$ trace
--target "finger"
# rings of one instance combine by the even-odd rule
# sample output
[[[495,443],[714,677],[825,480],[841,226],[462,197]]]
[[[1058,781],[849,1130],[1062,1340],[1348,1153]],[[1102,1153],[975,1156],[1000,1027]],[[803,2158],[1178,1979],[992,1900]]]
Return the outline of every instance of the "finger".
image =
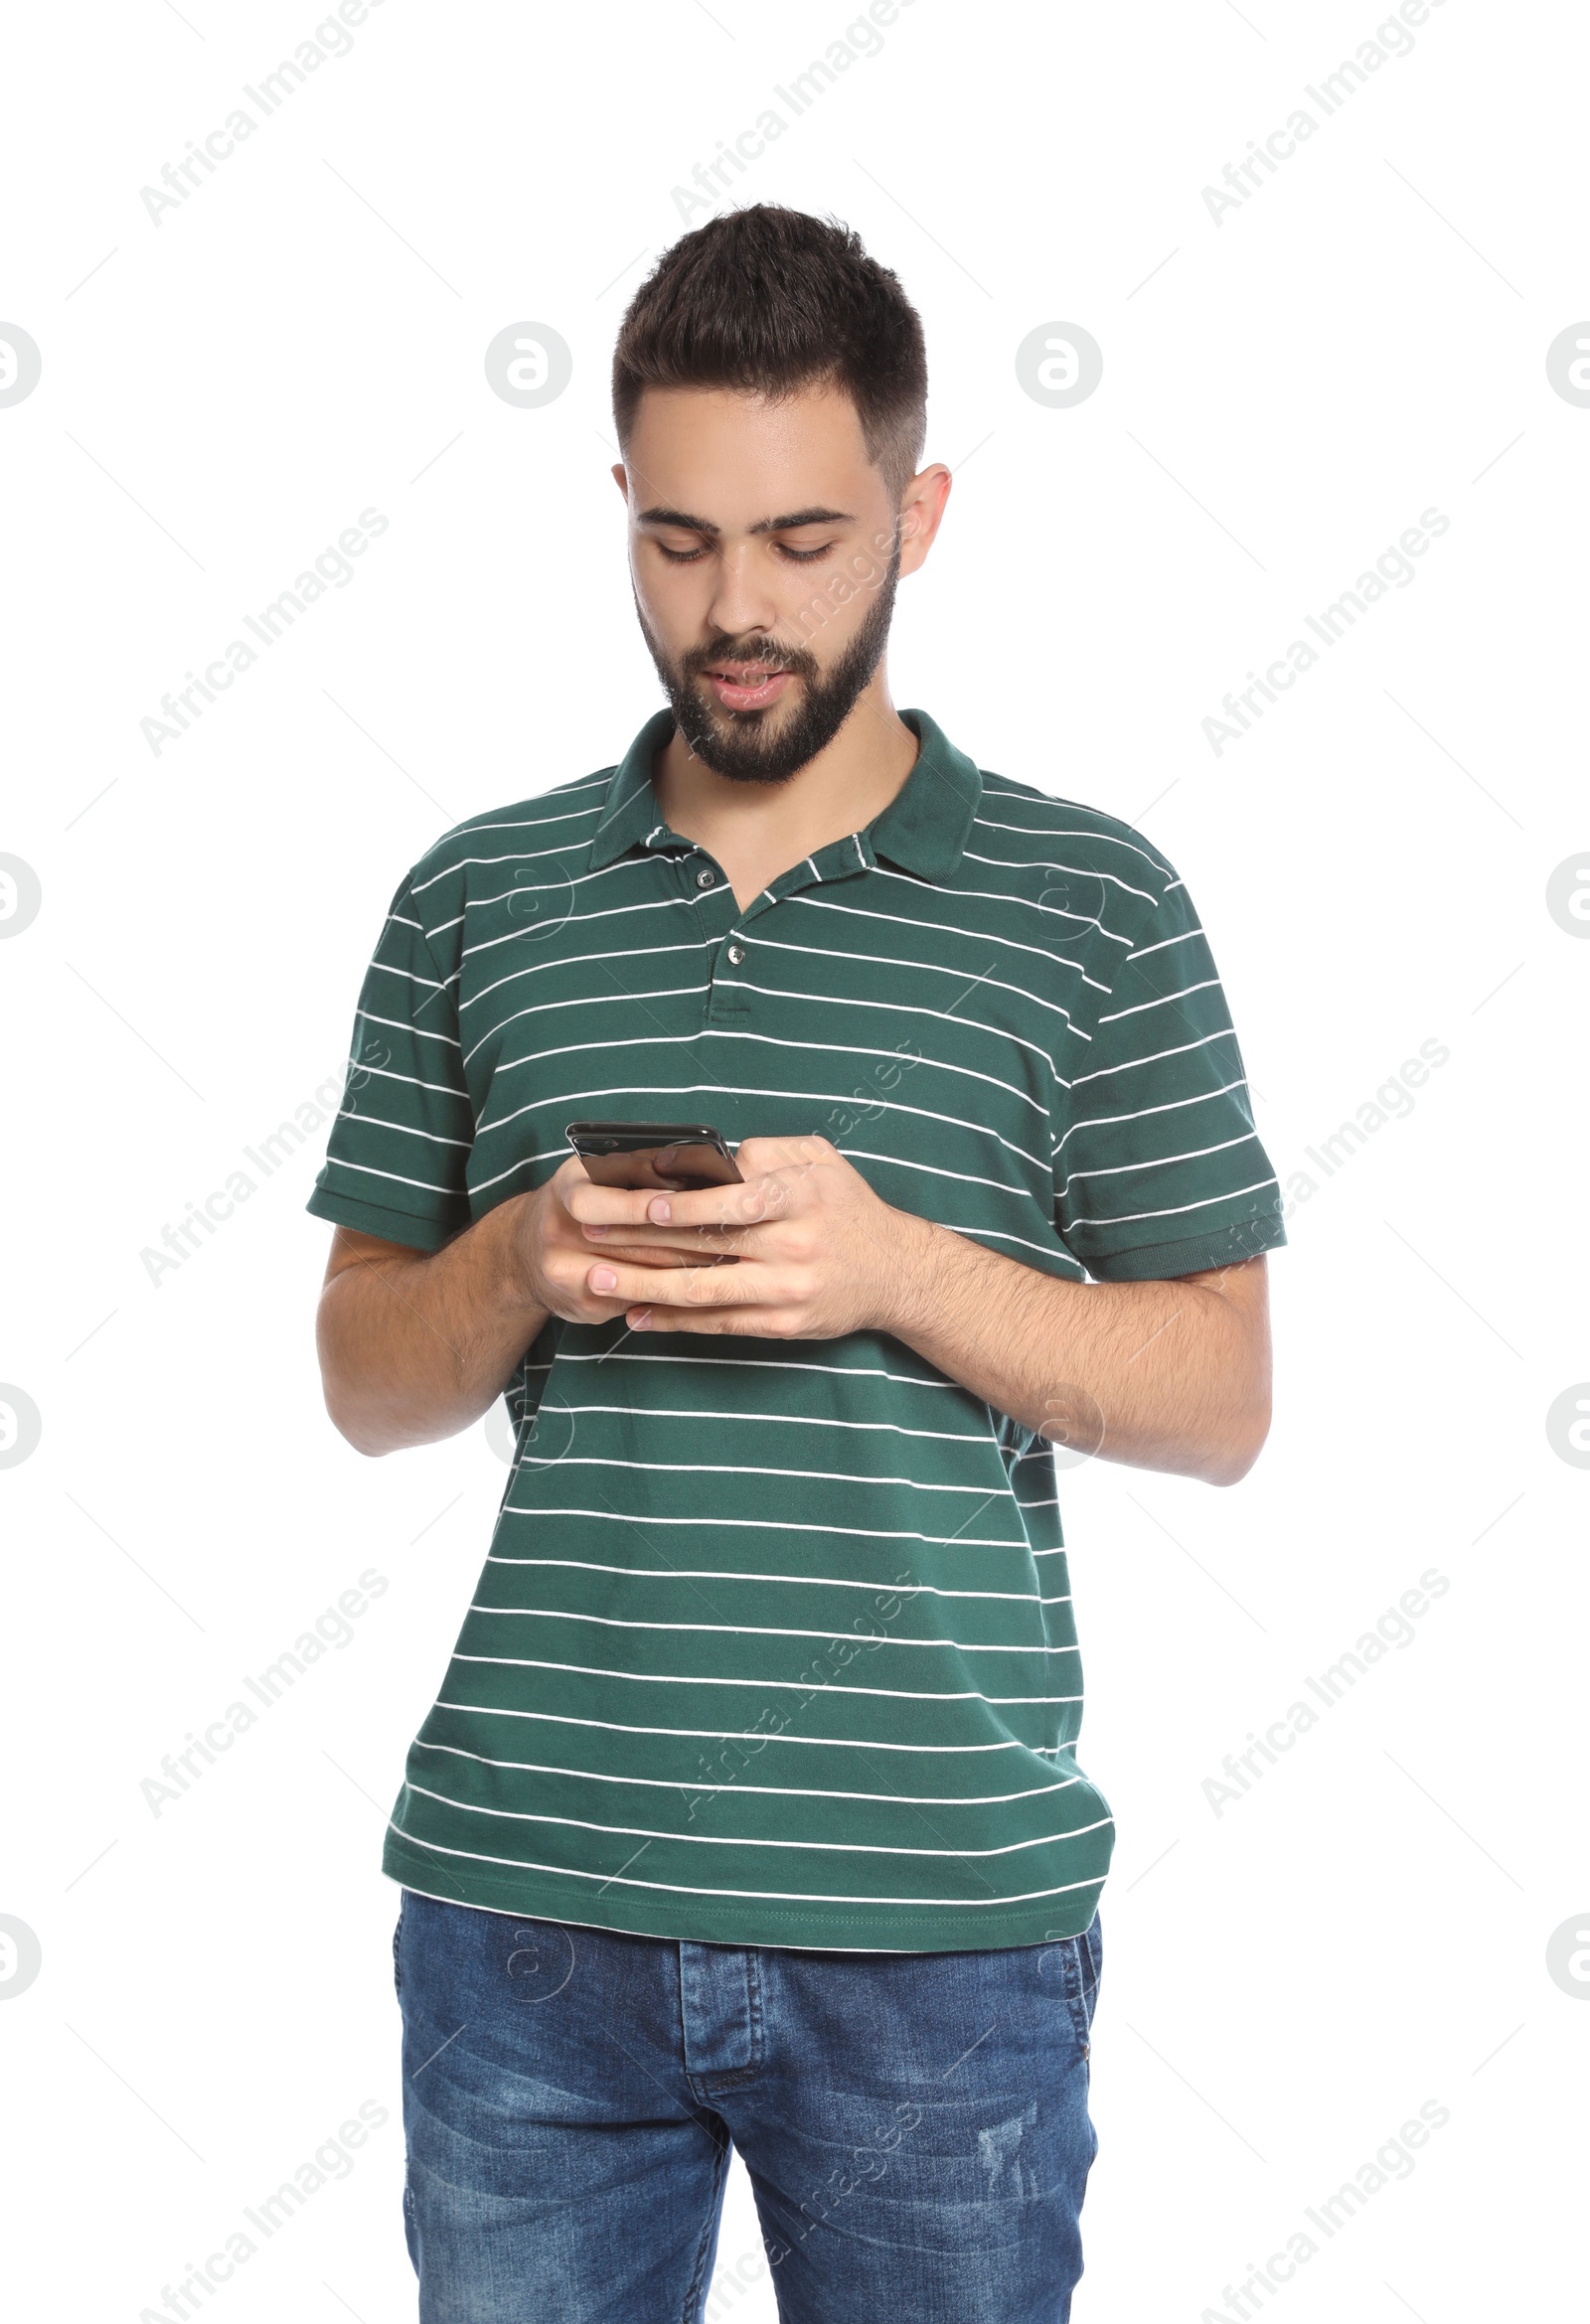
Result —
[[[744,1176],[771,1170],[810,1165],[833,1157],[836,1151],[826,1138],[814,1134],[798,1136],[753,1137],[743,1140],[736,1150],[736,1161]]]
[[[636,1265],[653,1272],[677,1270],[697,1266],[724,1266],[737,1264],[739,1256],[735,1252],[704,1253],[693,1244],[687,1247],[660,1242],[644,1248],[632,1243],[633,1229],[613,1229],[612,1234],[620,1239],[610,1246],[603,1241],[592,1245],[588,1256],[613,1266]],[[604,1235],[610,1230],[597,1230]]]
[[[600,1325],[622,1317],[626,1308],[609,1297],[593,1296],[586,1290],[572,1290],[566,1303],[577,1307],[578,1313],[567,1316],[561,1307],[555,1312],[564,1319],[592,1325]]]
[[[728,1228],[750,1226],[788,1209],[790,1186],[778,1174],[760,1173],[739,1183],[649,1195],[644,1215],[651,1223]]]
[[[787,1206],[793,1185],[819,1161],[830,1158],[834,1150],[821,1138],[763,1138],[743,1141],[738,1151],[742,1181],[695,1189],[660,1190],[606,1186],[587,1179],[573,1181],[562,1195],[569,1214],[581,1223],[608,1224],[670,1223],[683,1226],[751,1224]]]
[[[587,1183],[583,1162],[576,1156],[569,1156],[555,1169],[545,1189],[549,1199],[566,1210],[571,1195],[575,1189]]]
[[[635,1188],[605,1185],[583,1177],[560,1189],[565,1208],[579,1223],[636,1224],[646,1221],[686,1224],[731,1222],[743,1215],[758,1216],[763,1205],[750,1184],[738,1182],[696,1189],[681,1186],[665,1175],[652,1175],[646,1184]]]
[[[626,1310],[625,1323],[632,1332],[685,1333],[708,1335],[782,1336],[772,1328],[773,1318],[781,1312],[749,1307],[717,1307],[703,1309],[683,1309],[651,1303]]]
[[[647,1203],[654,1198],[655,1189],[645,1188],[634,1189],[603,1185],[588,1179],[573,1181],[563,1192],[564,1208],[579,1222],[640,1225],[647,1220]]]
[[[581,1234],[593,1247],[593,1255],[610,1259],[623,1254],[625,1248],[667,1250],[707,1258],[716,1254],[732,1255],[744,1249],[754,1229],[746,1228],[634,1225],[605,1226],[582,1221]]]
[[[666,1305],[670,1311],[756,1304],[761,1293],[772,1299],[775,1287],[767,1280],[769,1271],[747,1260],[734,1268],[687,1266],[667,1271],[664,1282],[658,1279],[665,1271],[601,1261],[586,1271],[585,1284],[593,1296],[638,1307]]]

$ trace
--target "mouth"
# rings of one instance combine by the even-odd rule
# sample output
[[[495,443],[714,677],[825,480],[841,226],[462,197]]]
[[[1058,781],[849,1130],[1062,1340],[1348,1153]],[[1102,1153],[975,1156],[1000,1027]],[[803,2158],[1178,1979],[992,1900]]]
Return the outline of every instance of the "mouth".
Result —
[[[710,667],[703,675],[711,682],[719,701],[724,707],[737,710],[759,709],[775,701],[793,681],[793,672],[763,663],[726,661]]]

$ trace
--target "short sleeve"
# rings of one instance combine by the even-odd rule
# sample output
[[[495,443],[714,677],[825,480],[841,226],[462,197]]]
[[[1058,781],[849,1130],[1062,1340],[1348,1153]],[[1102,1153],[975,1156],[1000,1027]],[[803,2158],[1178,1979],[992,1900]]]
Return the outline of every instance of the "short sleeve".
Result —
[[[1114,966],[1055,1141],[1054,1225],[1071,1253],[1099,1281],[1169,1279],[1233,1263],[1286,1243],[1278,1179],[1256,1131],[1239,1045],[1211,953],[1185,885],[1172,871],[1164,891],[1136,902],[1127,928],[1110,946]]]
[[[471,1221],[466,1172],[474,1136],[474,1114],[464,1074],[457,1008],[457,977],[446,974],[432,950],[407,876],[395,895],[364,982],[355,1021],[344,1099],[329,1136],[327,1158],[305,1207],[317,1216],[377,1237],[433,1251]]]

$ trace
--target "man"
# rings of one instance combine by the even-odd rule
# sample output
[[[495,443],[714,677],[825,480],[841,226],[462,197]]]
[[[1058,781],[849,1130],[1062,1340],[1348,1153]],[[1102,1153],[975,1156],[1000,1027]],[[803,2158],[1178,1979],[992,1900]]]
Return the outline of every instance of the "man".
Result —
[[[701,2316],[730,2143],[748,2166],[782,2318],[1045,2322],[1068,2316],[1092,2135],[1087,2066],[1111,1816],[1074,1757],[1082,1694],[1050,1444],[1228,1484],[1248,1471],[1269,1426],[1265,1251],[1284,1242],[1275,1176],[1254,1132],[1235,1034],[1188,891],[1158,849],[1115,819],[975,766],[923,712],[894,710],[883,655],[896,581],[925,561],[951,482],[922,456],[926,378],[920,323],[896,282],[840,227],[761,206],[712,221],[666,253],[621,326],[613,385],[636,610],[669,701],[612,767],[459,825],[399,884],[362,995],[347,1099],[309,1208],[337,1225],[318,1321],[328,1411],[355,1447],[373,1455],[456,1433],[507,1394],[517,1453],[475,1600],[407,1765],[383,1863],[403,1890],[395,1953],[404,2028],[407,2234],[426,2324]],[[711,1123],[734,1146],[743,1185],[666,1194],[593,1184],[562,1133],[584,1117]],[[977,645],[994,683],[1024,647],[1008,624]]]

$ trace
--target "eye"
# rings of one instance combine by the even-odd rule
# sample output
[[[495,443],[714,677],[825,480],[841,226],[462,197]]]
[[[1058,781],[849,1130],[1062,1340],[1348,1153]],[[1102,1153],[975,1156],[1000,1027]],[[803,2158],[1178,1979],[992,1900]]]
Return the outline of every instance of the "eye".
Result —
[[[813,549],[798,549],[783,543],[779,543],[780,552],[787,560],[802,563],[817,561],[827,556],[834,546],[834,542],[828,542]]]
[[[670,548],[660,542],[654,543],[666,560],[679,564],[691,563],[698,560],[707,553],[705,547],[700,545],[690,550],[678,550]]]

